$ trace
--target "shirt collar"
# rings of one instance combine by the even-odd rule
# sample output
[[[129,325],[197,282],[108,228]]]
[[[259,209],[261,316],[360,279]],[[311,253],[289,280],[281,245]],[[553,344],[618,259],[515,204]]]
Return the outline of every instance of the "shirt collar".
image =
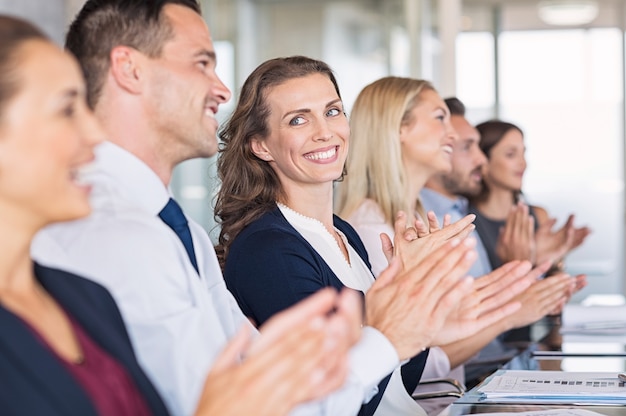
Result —
[[[438,215],[442,215],[439,213],[447,213],[453,210],[455,210],[465,215],[468,213],[468,201],[466,198],[459,196],[453,199],[450,198],[440,193],[428,188],[423,188],[420,193],[423,205],[427,211],[433,211]]]
[[[123,148],[113,143],[106,141],[95,147],[96,160],[94,172],[87,175],[88,180],[93,178],[96,188],[100,178],[105,176],[107,181],[112,181],[116,192],[121,193],[124,198],[132,201],[153,215],[157,215],[166,204],[171,196],[171,192],[161,181],[157,174],[146,164],[142,160]]]

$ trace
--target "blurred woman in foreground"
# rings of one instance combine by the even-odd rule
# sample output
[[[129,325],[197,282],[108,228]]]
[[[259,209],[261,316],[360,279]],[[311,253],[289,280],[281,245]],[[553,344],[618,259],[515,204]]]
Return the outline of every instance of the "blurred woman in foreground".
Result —
[[[49,224],[87,216],[91,211],[89,202],[90,186],[81,181],[81,172],[94,158],[93,147],[104,138],[97,122],[86,104],[84,83],[77,63],[28,22],[0,15],[0,229],[2,253],[0,260],[0,406],[5,415],[167,415],[168,411],[157,392],[138,364],[120,314],[110,294],[100,285],[66,272],[34,264],[29,253],[31,241],[38,230]],[[341,385],[345,377],[345,355],[329,368],[324,346],[327,342],[324,332],[314,327],[336,304],[336,294],[327,291],[269,322],[265,333],[252,343],[248,332],[241,332],[224,350],[207,378],[197,414],[245,414],[284,415],[300,402],[313,399]],[[242,353],[248,357],[241,365]]]

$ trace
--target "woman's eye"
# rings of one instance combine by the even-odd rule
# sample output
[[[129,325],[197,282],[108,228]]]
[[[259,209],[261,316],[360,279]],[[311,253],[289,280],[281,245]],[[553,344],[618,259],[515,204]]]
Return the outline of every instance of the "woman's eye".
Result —
[[[333,117],[338,115],[342,112],[340,110],[336,108],[333,108],[327,111],[326,115],[329,116]]]
[[[63,115],[70,118],[74,116],[75,112],[75,109],[73,105],[69,106],[68,106],[63,109]]]
[[[295,126],[303,124],[305,121],[305,119],[303,117],[299,116],[298,117],[294,117],[294,118],[290,120],[289,124],[293,126]]]

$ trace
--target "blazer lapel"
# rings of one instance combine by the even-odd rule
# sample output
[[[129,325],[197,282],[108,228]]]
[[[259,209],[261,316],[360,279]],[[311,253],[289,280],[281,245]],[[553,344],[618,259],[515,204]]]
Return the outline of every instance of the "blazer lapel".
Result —
[[[65,369],[63,365],[53,353],[39,341],[22,320],[4,308],[0,306],[0,328],[2,328],[2,335],[0,339],[1,360],[6,371],[15,371],[12,377],[23,378],[27,380],[26,384],[35,389],[30,396],[30,400],[37,401],[48,401],[51,408],[58,409],[58,414],[91,414],[96,415],[95,410],[86,394]],[[23,406],[24,410],[30,408],[36,403],[15,403],[16,406]]]
[[[94,283],[60,270],[48,268],[35,264],[36,275],[44,287],[82,327],[97,344],[125,366],[133,360],[132,351],[129,347],[131,341],[120,337],[120,330],[126,330],[117,326],[116,324],[123,325],[123,321],[115,322],[111,319],[113,299],[103,299],[105,289],[99,286],[97,293],[94,289]],[[67,284],[67,279],[74,279],[74,284]],[[106,300],[110,300],[111,305],[107,304]]]
[[[90,281],[75,276],[61,270],[51,269],[35,264],[36,275],[43,285],[101,348],[107,352],[123,366],[155,415],[168,413],[158,393],[139,365],[133,351],[130,340],[127,336],[123,320],[115,306],[114,300],[108,294],[104,288]],[[74,279],[74,284],[67,284],[67,279]]]

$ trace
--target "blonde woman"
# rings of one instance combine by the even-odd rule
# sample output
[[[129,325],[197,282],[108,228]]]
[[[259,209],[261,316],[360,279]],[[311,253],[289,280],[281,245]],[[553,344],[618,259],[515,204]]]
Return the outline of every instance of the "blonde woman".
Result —
[[[410,78],[384,77],[365,87],[358,96],[351,113],[351,141],[344,180],[339,184],[335,211],[355,228],[366,247],[375,276],[388,265],[388,256],[381,249],[381,235],[388,235],[398,241],[394,227],[395,212],[402,209],[415,219],[425,220],[426,216],[419,200],[419,193],[432,175],[452,170],[451,156],[457,136],[450,122],[450,112],[444,101],[429,82]],[[514,327],[526,324],[527,314],[516,313],[474,336],[440,348],[431,348],[423,378],[449,376],[463,379],[462,367],[448,374],[476,353],[502,332]],[[547,269],[547,264],[530,271],[530,262],[512,262],[476,280],[497,279],[512,270],[537,277]],[[555,302],[561,297],[561,292],[570,285],[568,276],[554,283],[559,287],[553,294]],[[428,235],[428,230],[418,234],[418,240],[430,238],[435,243],[441,243],[441,229]],[[429,212],[428,223],[436,225]],[[471,269],[470,274],[478,278],[480,274]],[[429,249],[427,245],[422,248],[428,253]]]
[[[367,248],[374,274],[380,273],[387,265],[387,258],[380,249],[380,233],[393,234],[393,225],[397,211],[407,212],[410,224],[416,219],[427,220],[426,215],[419,200],[419,192],[432,174],[451,169],[450,157],[456,134],[450,123],[449,110],[429,81],[396,77],[385,77],[365,87],[358,97],[351,114],[350,124],[352,141],[347,164],[347,174],[338,188],[336,211],[340,217],[345,218],[357,229]]]

